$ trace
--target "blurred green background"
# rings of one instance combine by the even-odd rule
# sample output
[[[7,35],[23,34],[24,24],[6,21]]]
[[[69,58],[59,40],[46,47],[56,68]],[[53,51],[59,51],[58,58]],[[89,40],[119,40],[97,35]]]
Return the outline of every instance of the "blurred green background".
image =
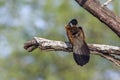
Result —
[[[99,56],[93,55],[91,55],[91,59],[89,63],[83,67],[78,66],[75,62],[71,53],[56,51],[42,51],[38,49],[30,53],[26,51],[23,47],[25,42],[26,42],[34,37],[34,36],[41,37],[49,39],[54,40],[68,41],[65,30],[64,25],[66,25],[70,20],[74,18],[78,19],[79,23],[79,25],[83,26],[84,31],[86,36],[86,42],[89,43],[107,44],[110,45],[120,46],[120,41],[119,37],[115,34],[105,25],[98,20],[85,10],[78,5],[74,0],[0,0],[0,80],[119,80],[120,78],[120,68],[116,66],[112,63]],[[120,2],[119,0],[115,0],[107,7],[110,9],[117,15],[120,16]],[[103,3],[107,0],[100,0],[102,4]]]

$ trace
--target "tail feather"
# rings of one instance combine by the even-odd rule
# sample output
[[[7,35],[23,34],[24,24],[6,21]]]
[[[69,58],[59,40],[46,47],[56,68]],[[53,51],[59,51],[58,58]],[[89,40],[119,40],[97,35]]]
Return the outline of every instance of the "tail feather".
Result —
[[[90,56],[90,52],[88,47],[86,43],[84,41],[84,44],[80,47],[81,46],[77,47],[79,46],[73,46],[73,50],[74,48],[73,52],[73,56],[75,60],[78,65],[82,66],[89,62]]]
[[[74,58],[77,64],[81,66],[82,66],[89,62],[89,60],[90,56],[88,55],[81,55],[73,53]]]

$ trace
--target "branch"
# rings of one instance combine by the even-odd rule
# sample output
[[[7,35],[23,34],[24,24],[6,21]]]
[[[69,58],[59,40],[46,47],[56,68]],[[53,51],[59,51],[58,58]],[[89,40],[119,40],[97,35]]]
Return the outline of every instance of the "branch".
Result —
[[[45,39],[44,38],[34,37],[33,39],[25,43],[24,46],[25,49],[30,52],[37,48],[41,49],[42,50],[58,51],[60,51],[72,52],[72,45],[68,42],[57,41]],[[120,59],[116,57],[120,57],[120,47],[107,45],[93,44],[88,44],[88,46],[91,52],[91,54],[96,54],[101,56],[108,60],[109,60],[116,64],[116,65],[120,66]]]
[[[78,4],[89,12],[97,18],[102,22],[105,24],[113,31],[120,37],[120,17],[117,16],[111,11],[106,7],[101,5],[99,1],[95,0],[75,0]]]

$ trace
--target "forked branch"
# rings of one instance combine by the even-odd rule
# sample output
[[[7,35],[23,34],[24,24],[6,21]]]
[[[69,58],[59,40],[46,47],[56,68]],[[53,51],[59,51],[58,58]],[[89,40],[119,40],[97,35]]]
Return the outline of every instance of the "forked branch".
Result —
[[[114,32],[120,37],[120,17],[117,16],[111,11],[106,7],[101,5],[99,2],[100,1],[94,0],[75,0],[77,3],[93,15],[97,18],[102,22],[105,24]],[[69,42],[55,41],[42,38],[36,37],[33,38],[33,39],[25,43],[24,46],[25,49],[30,52],[37,48],[42,49],[40,50],[45,50],[60,51],[72,52],[72,47],[70,43]],[[114,63],[118,66],[120,66],[120,47],[107,45],[95,44],[88,44],[88,46],[91,52],[91,54],[96,54],[101,56],[110,61]]]
[[[61,51],[72,52],[72,47],[70,43],[68,42],[58,41],[45,39],[45,38],[34,37],[33,39],[25,43],[24,46],[25,49],[30,52],[37,48],[41,49],[42,50],[58,51]],[[120,57],[120,47],[107,45],[95,44],[88,44],[88,46],[91,52],[91,54],[96,54],[101,56],[108,60],[112,61],[114,63],[118,66],[120,66],[120,59],[117,57]]]

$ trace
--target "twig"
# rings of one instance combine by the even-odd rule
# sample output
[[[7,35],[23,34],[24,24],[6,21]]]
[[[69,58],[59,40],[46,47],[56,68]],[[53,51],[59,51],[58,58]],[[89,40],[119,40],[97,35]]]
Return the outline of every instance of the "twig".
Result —
[[[24,48],[30,52],[37,48],[41,49],[42,50],[58,51],[61,51],[72,52],[72,47],[70,43],[68,42],[59,41],[44,39],[46,38],[34,37],[33,39],[29,41],[24,44]],[[115,57],[116,56],[120,56],[120,47],[107,45],[95,44],[88,44],[88,46],[91,52],[91,54],[96,54],[101,56],[108,60],[112,61],[114,63],[118,66],[120,66],[120,59]]]
[[[107,6],[111,1],[112,3],[112,0],[108,0],[101,6]]]

